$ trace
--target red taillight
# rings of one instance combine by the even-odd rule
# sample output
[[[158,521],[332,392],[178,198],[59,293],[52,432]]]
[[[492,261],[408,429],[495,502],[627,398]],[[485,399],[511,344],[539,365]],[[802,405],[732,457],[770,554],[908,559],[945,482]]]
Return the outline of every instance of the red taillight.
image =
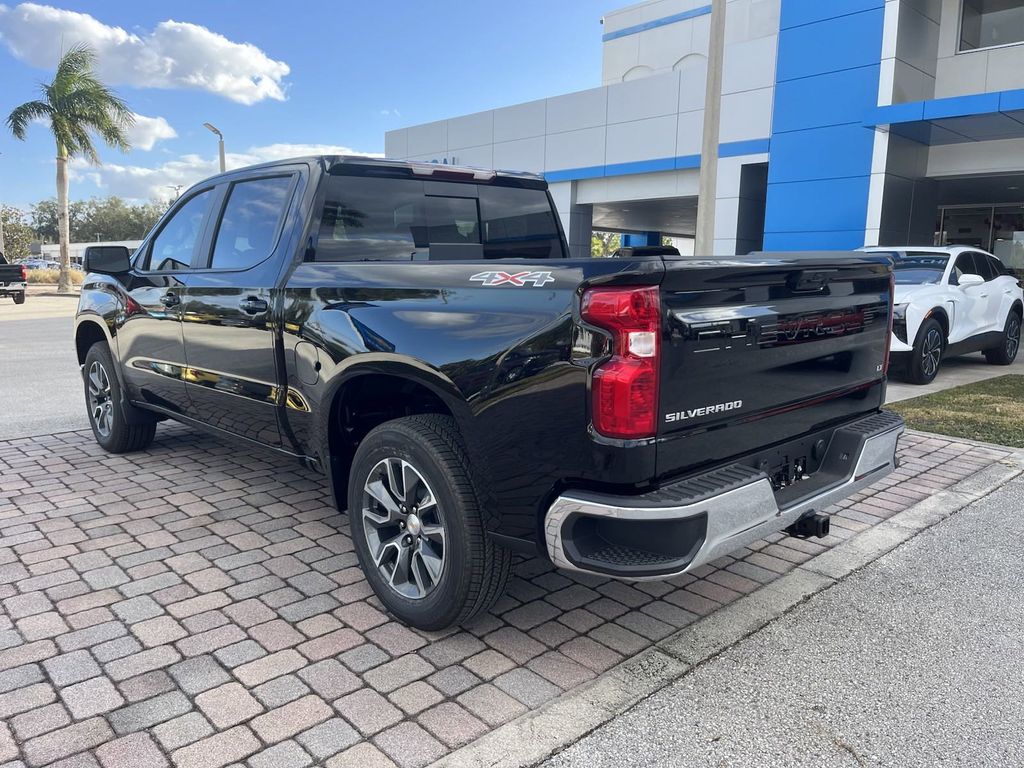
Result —
[[[21,277],[21,282],[27,282],[27,267],[23,264],[20,265]]]
[[[890,365],[892,334],[893,336],[894,319],[895,279],[894,274],[890,273],[889,280],[889,294],[888,331],[886,337],[885,355],[883,365],[883,375],[887,376]]]
[[[612,357],[594,371],[592,385],[592,419],[595,430],[604,436],[625,439],[653,437],[657,430],[658,393],[661,324],[659,291],[657,287],[637,288],[595,288],[586,292],[582,298],[581,315],[586,322],[612,333]]]

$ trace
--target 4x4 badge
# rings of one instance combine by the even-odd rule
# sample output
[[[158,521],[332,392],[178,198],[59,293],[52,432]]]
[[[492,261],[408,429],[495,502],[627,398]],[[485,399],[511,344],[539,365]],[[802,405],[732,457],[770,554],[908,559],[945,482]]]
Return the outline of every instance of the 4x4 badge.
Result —
[[[541,287],[556,280],[550,271],[527,271],[516,273],[509,273],[501,271],[488,271],[474,274],[469,280],[479,282],[485,286],[511,285],[517,287],[521,287],[529,283],[536,287]]]

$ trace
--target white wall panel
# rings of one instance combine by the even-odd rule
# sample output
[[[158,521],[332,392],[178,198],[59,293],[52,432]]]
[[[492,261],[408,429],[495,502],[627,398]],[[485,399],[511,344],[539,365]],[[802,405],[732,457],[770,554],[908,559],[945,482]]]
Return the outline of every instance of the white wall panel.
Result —
[[[493,157],[494,167],[509,170],[518,170],[536,172],[544,171],[545,151],[545,139],[542,135],[534,138],[522,139],[513,141],[496,143],[493,148]]]
[[[546,100],[538,100],[494,110],[493,115],[493,138],[495,142],[501,142],[540,136],[544,135],[546,128]]]
[[[674,157],[676,144],[676,115],[608,125],[607,133],[606,164],[612,164],[642,160]]]
[[[773,35],[727,45],[725,49],[722,74],[722,93],[736,93],[774,86],[777,52],[777,36]]]
[[[547,133],[551,134],[584,128],[596,127],[605,125],[607,116],[607,88],[602,87],[549,98],[546,102],[547,118],[546,116]]]
[[[445,121],[438,121],[408,128],[407,151],[410,156],[429,154],[444,154],[447,150],[447,125]]]
[[[675,72],[608,86],[608,100],[607,119],[609,124],[672,114],[678,112],[679,84],[679,75]]]
[[[493,111],[487,111],[453,118],[448,120],[447,135],[447,143],[450,148],[489,145],[493,143]]]
[[[722,95],[719,141],[723,143],[770,137],[771,130],[772,104],[774,89],[768,88],[737,94]]]
[[[606,128],[599,127],[548,135],[546,139],[545,156],[545,170],[597,166],[604,165]]]

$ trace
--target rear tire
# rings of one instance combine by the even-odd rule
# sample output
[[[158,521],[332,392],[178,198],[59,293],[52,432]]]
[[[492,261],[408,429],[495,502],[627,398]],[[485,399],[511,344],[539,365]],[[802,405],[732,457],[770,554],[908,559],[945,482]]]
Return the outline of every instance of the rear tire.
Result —
[[[155,420],[138,423],[130,423],[126,416],[115,365],[108,345],[104,342],[97,342],[90,347],[86,355],[83,371],[86,403],[91,427],[97,443],[107,451],[113,453],[123,453],[143,450],[150,445],[155,435],[156,427]]]
[[[406,624],[424,630],[437,630],[463,623],[490,607],[503,592],[509,574],[511,559],[509,551],[495,544],[485,531],[482,517],[484,493],[467,457],[453,418],[439,415],[420,415],[395,419],[373,429],[360,444],[353,459],[348,489],[348,509],[353,542],[363,570],[374,592],[390,612]]]
[[[923,322],[918,332],[914,347],[907,364],[907,378],[911,383],[922,385],[931,383],[936,377],[941,366],[942,357],[945,349],[946,341],[941,325],[932,317]]]
[[[14,303],[20,305],[25,303],[26,295],[24,291],[13,294],[13,299]]]
[[[996,365],[1010,365],[1015,361],[1020,347],[1021,329],[1021,315],[1015,311],[1011,311],[1004,327],[1002,343],[997,347],[984,351],[987,362]]]

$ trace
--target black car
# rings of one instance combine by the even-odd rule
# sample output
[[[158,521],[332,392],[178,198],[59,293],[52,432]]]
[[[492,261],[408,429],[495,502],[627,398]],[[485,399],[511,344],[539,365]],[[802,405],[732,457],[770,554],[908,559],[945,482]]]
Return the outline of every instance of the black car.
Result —
[[[25,303],[27,284],[27,270],[23,264],[10,264],[0,252],[0,297],[11,297],[16,305]]]
[[[826,506],[891,472],[902,420],[883,411],[892,303],[891,264],[886,256],[858,253],[760,254],[744,259],[695,259],[664,253],[609,259],[571,258],[544,179],[530,175],[352,157],[313,157],[252,167],[212,177],[183,194],[131,258],[123,248],[91,249],[74,332],[95,439],[111,452],[140,450],[153,440],[157,421],[168,417],[286,455],[326,474],[340,510],[348,509],[356,552],[374,591],[396,617],[430,630],[464,621],[490,605],[503,592],[513,550],[548,557],[560,568],[625,579],[663,578],[699,566],[784,527],[799,536],[827,533]]]

